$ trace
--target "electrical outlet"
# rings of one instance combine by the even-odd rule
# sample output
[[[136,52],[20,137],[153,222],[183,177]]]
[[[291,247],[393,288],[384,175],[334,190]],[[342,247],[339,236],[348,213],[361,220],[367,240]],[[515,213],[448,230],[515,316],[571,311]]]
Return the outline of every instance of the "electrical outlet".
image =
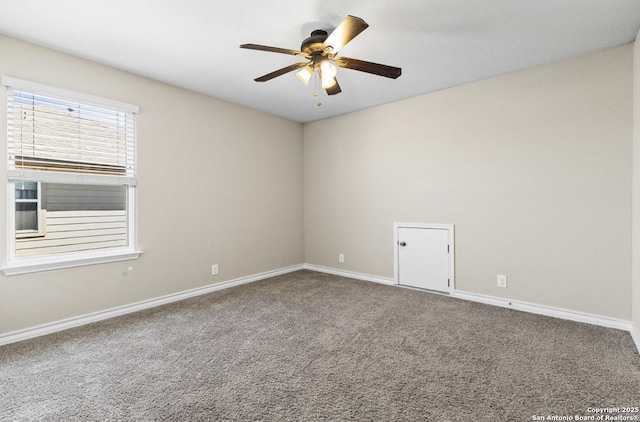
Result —
[[[507,276],[505,275],[497,275],[497,286],[499,287],[506,288],[507,286]]]
[[[344,254],[339,254],[338,259],[340,263],[344,263],[345,262],[344,259]]]
[[[218,273],[218,264],[215,264],[211,266],[211,274],[213,275],[217,275]]]

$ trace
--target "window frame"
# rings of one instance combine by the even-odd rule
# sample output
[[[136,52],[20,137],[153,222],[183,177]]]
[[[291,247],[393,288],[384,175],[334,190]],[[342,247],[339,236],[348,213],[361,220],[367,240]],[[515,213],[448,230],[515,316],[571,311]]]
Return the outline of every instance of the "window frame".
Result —
[[[25,177],[38,183],[38,217],[42,215],[40,208],[41,198],[41,182],[110,185],[119,185],[126,186],[127,246],[113,249],[97,250],[52,254],[34,257],[16,257],[15,249],[16,245],[16,237],[22,238],[22,234],[17,236],[15,225],[16,200],[15,187],[17,182],[5,174],[8,190],[7,207],[7,263],[1,268],[5,275],[12,275],[89,265],[100,263],[137,259],[142,253],[137,247],[137,197],[135,177],[122,178],[124,182],[120,182],[114,177],[95,175],[73,174],[57,174],[49,172],[45,174],[40,174],[36,171],[24,170]],[[138,106],[104,98],[9,77],[3,75],[1,82],[5,89],[5,99],[7,88],[22,91],[30,91],[38,94],[61,98],[99,106],[125,110],[135,115],[139,112]],[[23,237],[35,237],[39,234],[30,232]],[[39,218],[39,233],[43,231],[42,222]],[[5,122],[8,118],[8,110],[5,105]],[[137,141],[134,137],[133,147],[136,148]],[[7,128],[7,146],[9,133]]]

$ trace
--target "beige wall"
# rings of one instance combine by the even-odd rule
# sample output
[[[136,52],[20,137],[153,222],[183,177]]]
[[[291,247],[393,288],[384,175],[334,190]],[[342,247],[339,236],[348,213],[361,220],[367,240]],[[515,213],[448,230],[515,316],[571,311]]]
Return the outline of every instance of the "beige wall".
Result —
[[[633,46],[633,75],[634,79],[633,92],[633,149],[633,272],[632,303],[633,311],[632,320],[635,324],[636,330],[640,330],[640,31]]]
[[[305,262],[389,278],[393,278],[393,222],[452,223],[456,225],[456,289],[630,320],[631,314],[632,45],[628,45],[559,63],[538,67],[306,125],[304,129],[305,149]],[[508,289],[496,288],[497,273],[509,276]],[[338,264],[338,253],[345,253],[345,264]]]
[[[0,274],[0,334],[66,318],[85,314],[231,279],[303,263],[303,125],[262,113],[9,38],[0,35],[0,74],[110,98],[139,105],[138,134],[139,171],[138,208],[138,229],[139,247],[145,252],[139,260],[9,277]],[[0,159],[0,221],[6,221],[6,163]],[[6,121],[0,118],[0,150],[6,151]],[[6,243],[0,241],[0,262],[6,263]],[[210,276],[210,265],[220,264],[220,275]],[[0,239],[6,239],[6,224],[0,224]],[[3,88],[0,110],[7,109]],[[128,265],[134,265],[134,270],[125,276]]]

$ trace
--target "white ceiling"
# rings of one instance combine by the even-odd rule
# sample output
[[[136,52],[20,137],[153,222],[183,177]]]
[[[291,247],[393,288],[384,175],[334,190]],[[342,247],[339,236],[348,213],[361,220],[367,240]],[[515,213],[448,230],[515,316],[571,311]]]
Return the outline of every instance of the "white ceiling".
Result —
[[[102,0],[0,0],[0,33],[21,39],[300,122],[309,122],[470,82],[528,67],[561,60],[591,52],[632,42],[640,26],[640,0],[269,0]],[[294,49],[315,29],[334,29],[348,13],[362,18],[371,26],[340,51],[345,56],[401,67],[404,74],[395,80],[339,68],[338,77],[343,93],[329,98],[322,90],[319,98],[313,98],[313,87],[300,85],[293,72],[264,83],[253,82],[254,78],[299,61],[297,57],[238,48],[241,43],[252,43]]]

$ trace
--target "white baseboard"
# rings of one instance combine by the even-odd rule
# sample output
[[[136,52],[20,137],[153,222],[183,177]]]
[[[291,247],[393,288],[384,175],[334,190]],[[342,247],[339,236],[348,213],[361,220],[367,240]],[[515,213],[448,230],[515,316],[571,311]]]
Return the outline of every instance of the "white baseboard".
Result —
[[[0,346],[52,333],[106,319],[115,317],[142,310],[178,301],[197,296],[232,287],[304,269],[304,264],[292,266],[240,278],[172,294],[110,309],[37,326],[0,335]]]
[[[453,296],[457,298],[502,307],[508,308],[531,313],[591,324],[611,328],[618,329],[631,332],[631,322],[629,321],[576,311],[530,303],[517,301],[485,295],[456,290]]]
[[[304,264],[304,269],[335,275],[361,280],[374,282],[387,285],[396,285],[395,281],[392,279],[376,276],[354,272],[336,269],[334,268],[320,266],[309,264]]]
[[[630,333],[635,343],[636,347],[640,353],[640,329],[636,326],[634,322],[630,322]]]

